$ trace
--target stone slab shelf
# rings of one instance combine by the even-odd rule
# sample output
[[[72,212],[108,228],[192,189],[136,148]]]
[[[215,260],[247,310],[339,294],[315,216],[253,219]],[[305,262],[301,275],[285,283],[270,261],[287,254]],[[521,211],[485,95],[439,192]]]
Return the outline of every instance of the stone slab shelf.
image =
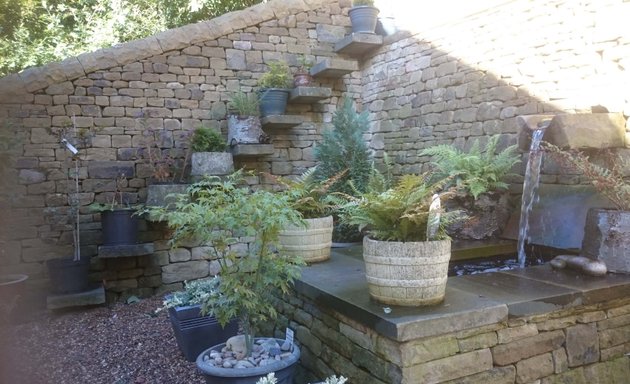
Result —
[[[381,35],[365,33],[353,33],[346,36],[335,44],[334,51],[337,53],[344,54],[355,57],[360,57],[370,51],[382,46],[383,42],[383,38]]]
[[[253,157],[270,155],[274,153],[274,146],[271,144],[239,144],[234,146],[233,146],[231,150],[234,157]]]
[[[338,78],[355,71],[359,71],[359,66],[356,60],[326,58],[313,66],[310,71],[311,76],[315,78],[323,77],[330,78]]]
[[[269,116],[262,117],[261,122],[263,128],[268,129],[282,129],[291,128],[300,125],[304,120],[302,116],[296,115],[271,115]]]
[[[141,244],[121,245],[103,245],[98,247],[98,257],[103,258],[111,258],[130,257],[146,255],[152,254],[154,251],[154,243],[139,243]]]
[[[52,310],[75,307],[84,306],[104,304],[106,301],[105,290],[102,284],[100,284],[87,291],[83,292],[67,294],[55,294],[47,296],[47,309]]]
[[[301,86],[293,89],[292,90],[289,97],[289,102],[297,104],[310,104],[318,102],[329,98],[332,96],[332,92],[330,88],[322,87],[317,87]]]

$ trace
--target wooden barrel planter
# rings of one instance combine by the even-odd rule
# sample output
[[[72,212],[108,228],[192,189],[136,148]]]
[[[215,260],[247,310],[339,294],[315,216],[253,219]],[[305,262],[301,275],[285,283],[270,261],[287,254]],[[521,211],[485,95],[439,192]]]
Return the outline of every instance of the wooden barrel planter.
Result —
[[[444,298],[449,263],[451,252],[451,244],[450,240],[418,242],[405,242],[379,241],[371,239],[366,236],[363,243],[363,255],[366,266],[366,275],[370,296],[381,303],[393,305],[410,306],[419,306],[439,304]]]
[[[279,240],[282,248],[282,252],[289,255],[293,255],[301,257],[306,263],[312,263],[324,261],[329,259],[332,242],[333,218],[331,215],[323,218],[305,219],[308,227],[297,227],[295,226],[289,227],[280,232]]]

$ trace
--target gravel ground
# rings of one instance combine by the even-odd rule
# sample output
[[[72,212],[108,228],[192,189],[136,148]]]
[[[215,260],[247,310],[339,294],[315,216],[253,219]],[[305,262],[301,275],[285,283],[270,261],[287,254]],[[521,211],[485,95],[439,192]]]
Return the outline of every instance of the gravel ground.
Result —
[[[62,313],[38,312],[32,321],[0,327],[0,384],[75,384],[79,383],[136,384],[204,383],[202,376],[197,372],[195,363],[186,361],[178,349],[166,311],[153,316],[153,311],[160,306],[162,297],[153,297],[130,305],[119,303],[111,305],[71,311]]]

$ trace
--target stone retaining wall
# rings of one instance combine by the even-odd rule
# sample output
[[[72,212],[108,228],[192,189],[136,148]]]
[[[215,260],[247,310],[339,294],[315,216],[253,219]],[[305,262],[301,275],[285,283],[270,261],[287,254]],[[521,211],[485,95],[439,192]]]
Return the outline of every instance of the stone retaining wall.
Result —
[[[99,216],[89,211],[89,203],[111,201],[116,187],[115,179],[120,174],[127,175],[121,186],[127,202],[145,202],[147,186],[155,171],[145,159],[147,129],[158,131],[160,152],[171,155],[181,165],[186,152],[185,138],[197,126],[213,127],[227,133],[226,116],[228,99],[238,90],[251,92],[270,61],[284,60],[295,70],[300,54],[314,61],[334,55],[333,44],[346,34],[350,24],[347,15],[350,1],[317,0],[282,0],[262,4],[208,21],[167,31],[151,37],[32,69],[0,79],[0,120],[16,131],[16,166],[4,176],[2,205],[7,208],[2,220],[3,256],[0,260],[3,272],[28,273],[33,281],[45,276],[44,260],[72,254],[71,225],[67,216],[67,152],[52,132],[74,124],[87,132],[87,147],[83,148],[79,173],[81,188],[82,253],[84,257],[96,256],[100,237]],[[146,295],[163,285],[169,288],[180,286],[183,280],[204,277],[216,271],[216,266],[194,246],[169,251],[163,228],[153,223],[141,222],[141,242],[156,242],[156,255],[113,260],[93,259],[94,280],[104,280],[109,293]],[[320,139],[322,130],[329,127],[332,115],[346,82],[358,81],[358,72],[345,80],[321,79],[313,85],[331,88],[333,96],[324,103],[289,105],[287,114],[301,115],[305,122],[293,129],[274,129],[267,132],[273,139],[275,153],[269,156],[236,160],[236,166],[281,175],[297,175],[315,165],[312,145]],[[265,184],[267,180],[256,177],[247,179],[252,185]]]
[[[630,300],[613,301],[521,318],[511,318],[507,321],[486,326],[442,334],[435,329],[436,336],[401,342],[389,339],[335,311],[320,306],[304,296],[279,301],[278,307],[281,314],[275,334],[283,336],[286,326],[293,328],[301,347],[301,371],[297,382],[307,382],[333,374],[346,376],[354,383],[391,383],[414,384],[448,383],[487,384],[537,383],[544,384],[569,383],[599,384],[625,383],[630,375],[630,357],[625,354],[630,347]]]

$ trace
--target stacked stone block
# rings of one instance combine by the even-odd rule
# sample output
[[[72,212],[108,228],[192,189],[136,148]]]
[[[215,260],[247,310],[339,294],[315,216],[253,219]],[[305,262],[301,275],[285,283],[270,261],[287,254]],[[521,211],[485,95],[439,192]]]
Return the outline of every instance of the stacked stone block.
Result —
[[[630,300],[624,299],[532,316],[510,318],[498,323],[467,329],[463,323],[460,331],[446,333],[438,327],[422,331],[430,336],[403,341],[392,340],[361,324],[331,309],[316,305],[310,298],[301,295],[280,300],[276,304],[281,316],[276,325],[276,335],[283,335],[286,327],[294,329],[302,352],[300,380],[306,382],[336,374],[348,377],[350,382],[367,383],[500,383],[504,384],[521,383],[555,384],[560,383],[624,383],[630,376],[630,357],[626,356],[630,345]]]

